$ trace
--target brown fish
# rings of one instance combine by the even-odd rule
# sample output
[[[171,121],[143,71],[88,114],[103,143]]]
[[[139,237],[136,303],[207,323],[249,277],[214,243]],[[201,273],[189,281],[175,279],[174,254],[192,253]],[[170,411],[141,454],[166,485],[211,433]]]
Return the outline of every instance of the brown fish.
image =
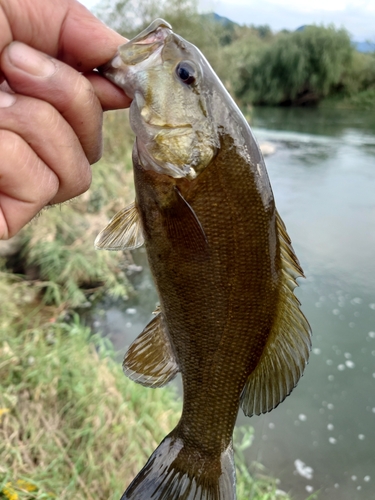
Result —
[[[232,445],[232,435],[239,407],[249,416],[271,411],[290,393],[303,373],[310,352],[310,328],[293,293],[297,277],[303,275],[284,225],[277,212],[262,155],[246,121],[204,57],[197,48],[172,32],[168,23],[159,19],[131,41],[120,47],[117,56],[100,71],[133,98],[130,110],[130,121],[136,136],[133,155],[136,202],[117,214],[96,240],[96,247],[111,249],[134,248],[145,243],[150,266],[160,298],[160,311],[131,346],[124,360],[124,372],[133,380],[149,387],[161,387],[181,372],[183,384],[183,411],[178,425],[162,442],[124,493],[122,499],[152,500],[231,500],[235,498],[235,474]]]

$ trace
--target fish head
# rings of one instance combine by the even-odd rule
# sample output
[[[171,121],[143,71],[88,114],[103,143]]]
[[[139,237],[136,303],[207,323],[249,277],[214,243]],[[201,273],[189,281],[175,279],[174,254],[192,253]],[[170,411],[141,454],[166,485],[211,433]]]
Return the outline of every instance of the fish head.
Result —
[[[196,47],[174,33],[167,22],[157,19],[146,29],[133,39],[121,46],[112,61],[100,69],[101,73],[124,90],[127,95],[133,99],[130,108],[130,122],[137,138],[137,146],[139,158],[143,167],[176,178],[194,178],[201,173],[214,157],[219,144],[217,127],[210,117],[210,99],[207,90],[207,74],[214,74],[206,59]]]

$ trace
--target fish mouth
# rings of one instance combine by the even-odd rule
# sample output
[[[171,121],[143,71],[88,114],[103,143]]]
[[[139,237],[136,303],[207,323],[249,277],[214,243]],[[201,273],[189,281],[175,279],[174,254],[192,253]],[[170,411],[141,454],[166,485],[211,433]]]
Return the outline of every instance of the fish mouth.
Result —
[[[147,60],[151,55],[160,51],[164,44],[165,40],[172,32],[172,28],[170,24],[161,18],[155,20],[144,30],[135,37],[119,47],[117,53],[114,58],[103,66],[98,67],[99,73],[113,81],[113,73],[120,69],[125,69],[130,66],[133,66]]]

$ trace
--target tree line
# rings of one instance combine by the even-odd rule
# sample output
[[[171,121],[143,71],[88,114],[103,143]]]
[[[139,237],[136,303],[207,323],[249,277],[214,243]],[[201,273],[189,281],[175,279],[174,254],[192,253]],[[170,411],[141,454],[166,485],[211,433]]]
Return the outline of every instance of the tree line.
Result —
[[[338,29],[333,26],[304,26],[293,32],[285,30],[275,33],[267,26],[240,25],[214,14],[199,14],[196,0],[102,0],[97,12],[100,18],[114,29],[129,38],[137,33],[157,17],[162,17],[172,24],[174,31],[195,44],[205,55],[226,86],[241,105],[308,105],[317,104],[324,99],[345,99],[375,108],[375,51],[371,53],[361,53],[356,50],[348,32],[342,28]]]

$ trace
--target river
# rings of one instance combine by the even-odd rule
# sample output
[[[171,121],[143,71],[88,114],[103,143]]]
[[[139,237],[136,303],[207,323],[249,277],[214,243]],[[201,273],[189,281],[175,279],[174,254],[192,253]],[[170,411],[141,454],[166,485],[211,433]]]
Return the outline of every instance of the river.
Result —
[[[265,158],[278,209],[287,227],[306,276],[296,293],[313,330],[313,350],[305,374],[292,394],[276,409],[266,415],[249,419],[240,414],[237,422],[255,427],[255,440],[248,453],[249,464],[253,461],[261,462],[269,474],[280,478],[280,489],[290,492],[295,500],[304,500],[314,492],[319,492],[318,498],[322,500],[368,500],[375,497],[375,115],[368,112],[309,109],[255,109],[252,119],[253,130],[258,140],[271,142],[276,148],[275,154]],[[149,320],[157,298],[148,272],[144,249],[134,254],[133,279],[139,293],[121,308],[111,304],[102,316],[97,315],[95,323],[97,329],[106,332],[121,352],[140,332]],[[144,269],[137,273],[137,265]]]

